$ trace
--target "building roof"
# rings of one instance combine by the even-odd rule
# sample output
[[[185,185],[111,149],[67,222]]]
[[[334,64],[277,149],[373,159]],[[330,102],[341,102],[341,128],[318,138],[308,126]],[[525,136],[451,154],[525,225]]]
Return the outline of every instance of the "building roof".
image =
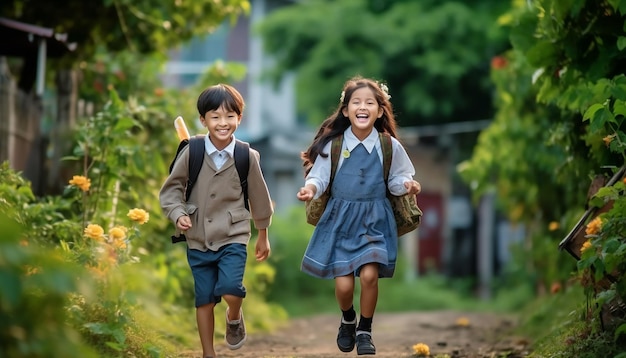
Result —
[[[15,57],[19,57],[29,55],[37,52],[38,46],[38,38],[45,39],[47,47],[46,52],[48,58],[60,57],[76,48],[76,43],[67,43],[67,34],[61,33],[55,33],[53,29],[25,23],[6,18],[0,17],[0,36],[3,40],[0,46],[0,56]]]

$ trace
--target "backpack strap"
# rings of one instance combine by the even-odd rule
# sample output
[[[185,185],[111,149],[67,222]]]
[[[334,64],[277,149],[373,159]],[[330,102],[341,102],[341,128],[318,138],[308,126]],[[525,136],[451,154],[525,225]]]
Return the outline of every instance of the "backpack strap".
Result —
[[[383,158],[383,172],[385,183],[387,183],[389,175],[392,158],[392,152],[393,154],[391,136],[387,133],[382,133],[382,132],[378,134],[380,139]]]
[[[185,199],[187,200],[190,195],[194,185],[199,175],[204,159],[205,146],[204,145],[204,135],[197,135],[189,138],[189,172],[187,184],[186,189]]]
[[[189,139],[185,139],[181,140],[177,149],[175,158],[171,161],[169,169],[169,173],[171,173],[175,164],[176,160],[178,160],[180,153],[189,143]]]
[[[328,188],[330,188],[335,175],[337,169],[339,156],[340,154],[343,141],[343,133],[333,139],[331,145],[331,149],[330,153],[331,157],[331,166],[330,179],[329,183]]]
[[[248,184],[247,180],[249,169],[249,161],[250,163],[249,154],[249,143],[238,140],[236,140],[234,151],[234,158],[236,169],[238,173],[242,190],[244,197],[244,203],[245,207],[249,212],[248,191]]]

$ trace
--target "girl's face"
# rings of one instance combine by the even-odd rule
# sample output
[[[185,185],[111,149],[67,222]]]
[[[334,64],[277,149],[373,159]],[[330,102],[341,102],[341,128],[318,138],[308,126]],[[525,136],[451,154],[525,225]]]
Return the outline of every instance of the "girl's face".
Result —
[[[376,120],[382,117],[383,113],[383,109],[379,105],[372,90],[368,86],[357,89],[353,92],[351,97],[348,102],[347,106],[342,109],[343,115],[349,119],[352,127],[352,132],[361,140],[365,139],[371,132]]]
[[[241,115],[239,115],[235,112],[226,110],[222,105],[218,109],[206,112],[205,115],[200,117],[201,122],[208,130],[210,139],[213,144],[218,150],[222,150],[231,142],[232,136],[239,125],[241,120]]]

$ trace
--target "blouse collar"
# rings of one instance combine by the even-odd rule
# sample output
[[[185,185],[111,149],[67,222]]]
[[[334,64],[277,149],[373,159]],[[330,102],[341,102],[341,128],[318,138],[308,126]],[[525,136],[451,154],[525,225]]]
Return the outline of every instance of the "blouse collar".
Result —
[[[378,141],[378,131],[373,128],[369,135],[362,141],[361,141],[355,136],[350,127],[348,127],[344,132],[344,144],[347,149],[351,152],[360,142],[370,154],[375,147]]]

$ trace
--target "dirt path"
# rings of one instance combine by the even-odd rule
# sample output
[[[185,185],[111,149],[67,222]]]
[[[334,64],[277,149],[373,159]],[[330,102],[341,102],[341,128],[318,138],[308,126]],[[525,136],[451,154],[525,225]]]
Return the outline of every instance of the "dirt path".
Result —
[[[414,357],[413,345],[424,342],[430,349],[430,357],[463,358],[501,357],[518,358],[528,356],[528,342],[523,338],[512,336],[510,332],[516,323],[513,319],[501,315],[446,311],[412,312],[388,314],[377,314],[374,319],[373,336],[377,351],[376,357]],[[350,353],[343,353],[338,350],[335,341],[338,325],[338,317],[331,315],[321,315],[310,318],[291,320],[288,325],[270,334],[260,334],[250,335],[245,345],[240,350],[230,351],[223,345],[216,346],[220,358],[230,357],[249,358],[269,358],[356,357],[356,350]],[[185,357],[200,357],[200,352],[189,352]],[[470,323],[466,326],[458,323]]]

